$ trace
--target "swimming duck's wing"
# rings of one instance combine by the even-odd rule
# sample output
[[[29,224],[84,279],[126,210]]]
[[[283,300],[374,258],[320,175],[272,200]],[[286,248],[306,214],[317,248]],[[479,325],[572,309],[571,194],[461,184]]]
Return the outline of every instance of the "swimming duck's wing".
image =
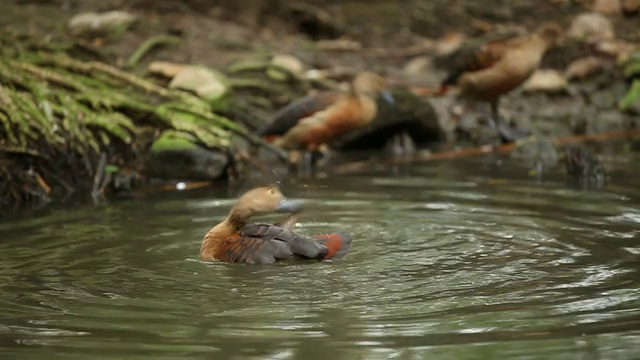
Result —
[[[314,239],[303,236],[287,229],[269,224],[251,224],[244,227],[240,230],[240,237],[257,238],[274,243],[277,248],[284,246],[291,254],[297,255],[312,259],[324,259],[330,250],[327,247]]]
[[[285,243],[259,237],[248,236],[241,234],[232,238],[227,242],[225,247],[221,248],[215,258],[227,262],[241,262],[263,264],[272,263],[280,259],[285,259],[290,258],[294,255]]]

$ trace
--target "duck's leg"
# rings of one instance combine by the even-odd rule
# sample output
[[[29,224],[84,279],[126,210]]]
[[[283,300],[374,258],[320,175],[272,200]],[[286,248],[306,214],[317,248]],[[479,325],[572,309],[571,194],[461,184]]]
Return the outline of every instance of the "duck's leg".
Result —
[[[313,152],[313,157],[312,162],[314,168],[323,167],[327,165],[331,158],[332,152],[329,146],[325,143],[318,146]]]
[[[299,165],[299,175],[309,176],[312,175],[313,171],[314,161],[314,156],[312,151],[306,150],[301,152],[303,153],[302,154]]]
[[[491,112],[489,118],[489,122],[490,126],[498,132],[500,138],[503,143],[509,143],[513,142],[517,140],[515,135],[509,127],[502,119],[499,114],[499,98],[497,98],[490,102],[490,108]]]
[[[296,171],[298,175],[309,176],[313,175],[318,165],[320,160],[326,161],[328,159],[331,152],[327,145],[322,144],[318,147],[310,147],[304,150],[299,150],[291,151],[289,159],[291,167]]]
[[[503,143],[511,143],[526,137],[530,135],[530,131],[512,129],[509,125],[505,123],[499,114],[498,108],[499,98],[491,102],[491,112],[490,123],[492,127],[496,129]]]
[[[302,175],[307,176],[312,173],[312,159],[311,152],[304,150],[291,150],[289,153],[289,165],[290,171],[294,172],[298,175]]]
[[[403,131],[392,136],[387,142],[386,147],[392,157],[396,157],[409,156],[415,154],[416,150],[416,147],[414,142],[410,135],[405,131]]]

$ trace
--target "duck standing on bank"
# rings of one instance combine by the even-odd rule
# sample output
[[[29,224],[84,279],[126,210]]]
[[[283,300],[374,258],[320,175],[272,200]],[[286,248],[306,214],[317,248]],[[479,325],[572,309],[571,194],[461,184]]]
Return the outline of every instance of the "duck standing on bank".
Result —
[[[557,40],[562,35],[562,29],[555,23],[542,24],[534,33],[527,36],[489,42],[474,51],[472,55],[464,58],[462,62],[453,68],[441,85],[441,93],[446,92],[451,85],[456,86],[459,90],[461,98],[487,102],[491,105],[491,121],[497,128],[504,140],[509,141],[515,140],[516,136],[501,123],[498,111],[499,98],[522,84],[538,68],[545,53]]]
[[[301,150],[310,153],[318,151],[319,147],[342,135],[354,130],[366,127],[375,117],[377,113],[376,99],[381,95],[389,102],[393,102],[393,98],[385,89],[385,79],[376,73],[370,72],[362,72],[353,80],[350,91],[346,93],[334,92],[324,92],[298,99],[277,112],[268,124],[258,131],[259,135],[266,137],[280,136],[275,139],[273,144],[286,150]]]
[[[351,246],[351,238],[345,234],[334,233],[308,237],[295,233],[290,229],[291,223],[282,227],[271,224],[260,223],[248,224],[249,219],[255,215],[268,213],[281,212],[295,214],[301,211],[300,203],[287,200],[276,186],[266,186],[253,189],[240,196],[235,205],[225,219],[206,233],[202,242],[200,253],[201,260],[215,260],[227,262],[238,262],[266,264],[282,260],[297,258],[322,260],[337,259],[344,257]]]

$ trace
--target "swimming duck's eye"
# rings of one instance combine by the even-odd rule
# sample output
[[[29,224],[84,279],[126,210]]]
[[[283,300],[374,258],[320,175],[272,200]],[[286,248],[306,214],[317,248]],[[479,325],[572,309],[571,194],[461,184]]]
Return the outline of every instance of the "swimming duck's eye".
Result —
[[[270,195],[275,195],[276,193],[275,189],[270,189],[269,192]]]

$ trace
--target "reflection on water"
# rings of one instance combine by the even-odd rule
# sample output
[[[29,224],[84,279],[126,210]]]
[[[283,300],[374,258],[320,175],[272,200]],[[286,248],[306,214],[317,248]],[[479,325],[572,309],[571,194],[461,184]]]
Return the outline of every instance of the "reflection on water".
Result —
[[[407,167],[401,176],[390,171],[333,179],[295,180],[283,186],[288,196],[308,199],[307,215],[298,230],[309,233],[340,229],[354,235],[352,251],[345,260],[333,263],[284,263],[268,266],[205,264],[196,260],[201,237],[213,222],[223,217],[232,203],[225,188],[116,203],[97,208],[86,207],[56,211],[47,216],[0,223],[1,289],[0,353],[6,358],[60,359],[81,358],[172,358],[367,359],[475,358],[634,359],[640,346],[640,188],[636,185],[640,170],[637,159],[614,161],[611,182],[603,191],[584,191],[567,187],[557,171],[544,182],[527,179],[526,170],[511,166],[495,167],[478,159],[462,162],[438,162]]]

